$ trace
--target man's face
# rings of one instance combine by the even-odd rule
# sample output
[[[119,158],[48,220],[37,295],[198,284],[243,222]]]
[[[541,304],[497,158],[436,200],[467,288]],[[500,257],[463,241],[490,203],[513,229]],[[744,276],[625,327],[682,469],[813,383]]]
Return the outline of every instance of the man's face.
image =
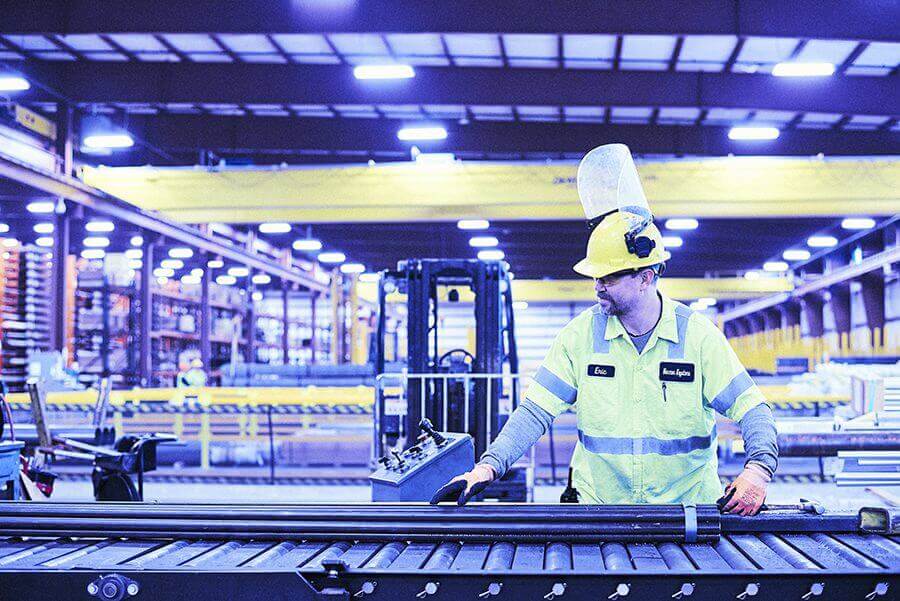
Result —
[[[637,302],[643,288],[646,288],[646,283],[652,276],[645,275],[648,270],[636,273],[613,274],[602,278],[595,278],[595,290],[602,311],[607,315],[614,315],[618,316],[629,312]]]

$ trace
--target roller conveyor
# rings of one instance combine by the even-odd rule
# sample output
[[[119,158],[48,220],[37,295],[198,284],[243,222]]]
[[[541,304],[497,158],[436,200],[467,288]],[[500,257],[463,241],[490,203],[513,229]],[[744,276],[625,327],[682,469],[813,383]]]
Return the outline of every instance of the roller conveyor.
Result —
[[[479,505],[464,508],[398,504],[233,506],[227,505],[60,504],[0,503],[0,599],[347,599],[351,597],[378,599],[562,599],[800,599],[894,599],[900,597],[900,539],[892,522],[897,516],[883,511],[874,521],[849,513],[808,514],[795,511],[774,511],[752,518],[718,515],[714,507],[649,506]]]

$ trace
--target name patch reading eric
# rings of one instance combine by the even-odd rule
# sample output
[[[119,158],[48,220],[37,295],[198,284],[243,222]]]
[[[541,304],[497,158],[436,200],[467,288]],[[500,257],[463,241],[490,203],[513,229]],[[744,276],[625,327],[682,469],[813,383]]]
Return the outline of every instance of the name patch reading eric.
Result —
[[[615,374],[615,366],[609,365],[589,364],[587,370],[587,375],[593,377],[599,377],[612,378]]]

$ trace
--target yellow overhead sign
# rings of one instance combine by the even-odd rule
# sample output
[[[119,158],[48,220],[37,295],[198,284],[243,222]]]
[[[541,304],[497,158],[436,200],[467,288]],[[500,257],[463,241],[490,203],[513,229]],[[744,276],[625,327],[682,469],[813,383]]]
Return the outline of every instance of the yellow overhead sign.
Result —
[[[458,162],[447,164],[398,163],[368,166],[290,167],[216,169],[212,168],[84,167],[84,182],[145,209],[161,210],[173,219],[188,223],[285,221],[305,223],[334,222],[447,221],[465,218],[550,220],[584,218],[575,185],[577,161],[541,163]],[[836,216],[852,214],[895,215],[900,197],[900,161],[889,158],[833,159],[801,158],[731,157],[727,158],[638,162],[638,168],[651,208],[658,217],[681,215],[696,217]]]

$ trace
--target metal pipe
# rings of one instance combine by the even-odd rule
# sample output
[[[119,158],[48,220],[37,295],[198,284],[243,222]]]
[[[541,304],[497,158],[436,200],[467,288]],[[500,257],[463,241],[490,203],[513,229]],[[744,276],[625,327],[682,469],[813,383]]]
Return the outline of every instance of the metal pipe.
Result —
[[[839,451],[900,451],[900,432],[883,432],[868,434],[839,433],[782,434],[778,436],[779,457],[796,457],[837,456]]]

